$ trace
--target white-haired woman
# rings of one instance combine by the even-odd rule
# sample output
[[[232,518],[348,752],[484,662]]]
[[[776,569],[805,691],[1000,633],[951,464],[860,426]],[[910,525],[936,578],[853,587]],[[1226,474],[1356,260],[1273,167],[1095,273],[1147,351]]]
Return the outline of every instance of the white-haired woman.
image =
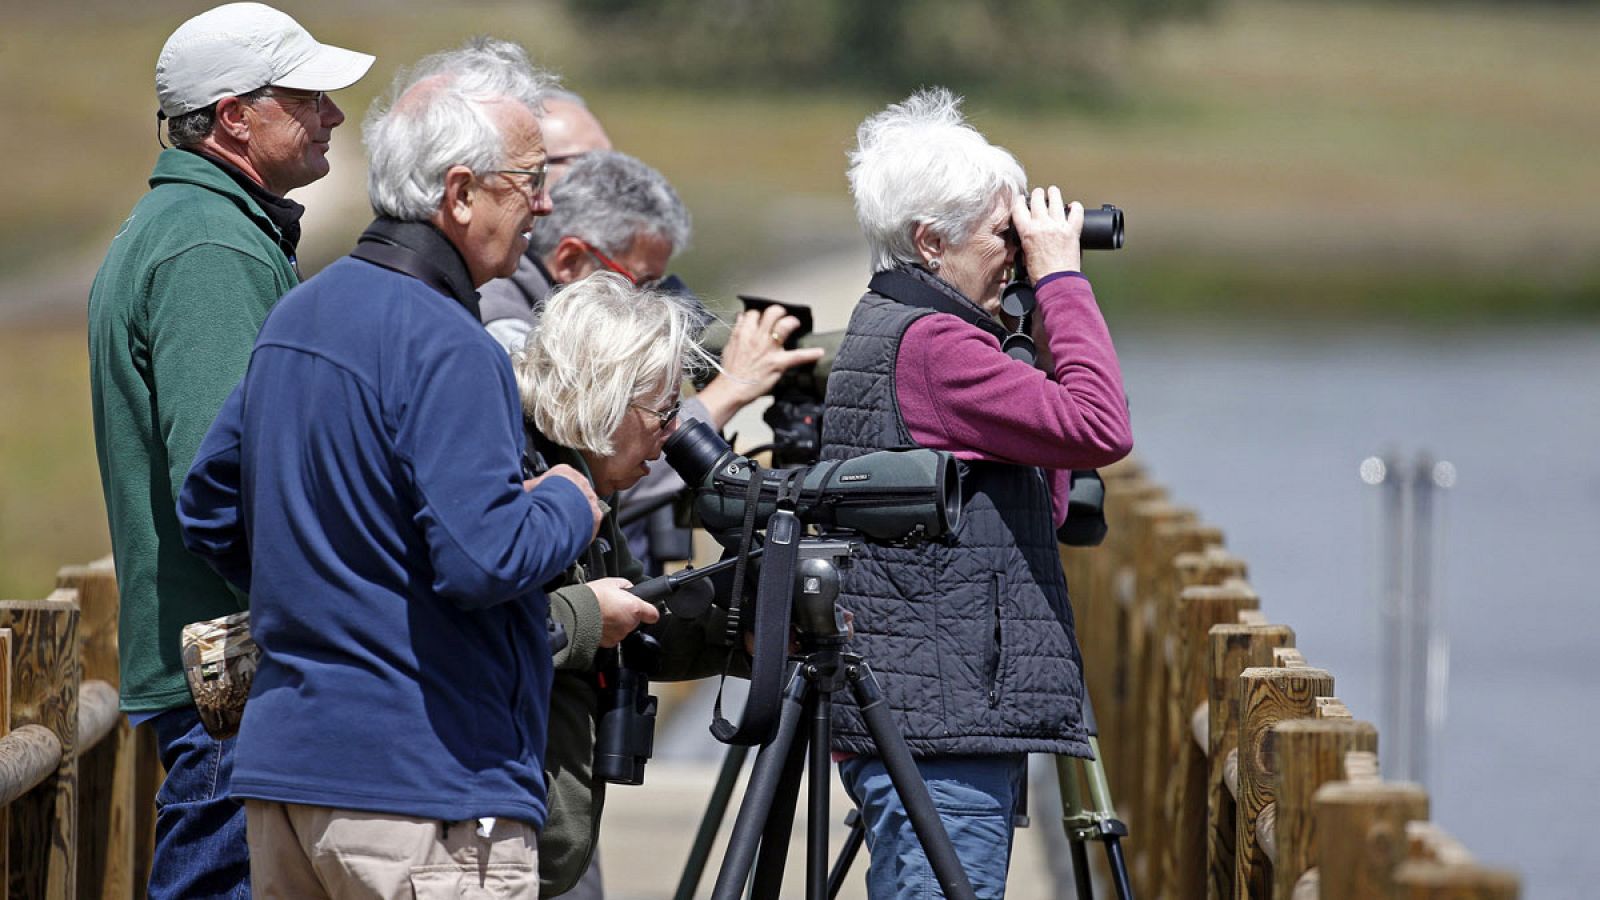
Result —
[[[701,313],[683,297],[634,287],[620,275],[602,271],[560,289],[546,302],[523,350],[514,359],[531,447],[541,458],[535,465],[569,464],[590,477],[597,495],[608,499],[640,480],[675,429],[684,371],[710,361],[695,339]],[[659,622],[656,609],[626,591],[643,574],[609,510],[594,544],[550,594],[552,617],[566,629],[568,644],[556,654],[545,762],[550,811],[538,848],[542,895],[553,896],[569,890],[588,868],[599,826],[605,786],[593,776],[598,670],[627,634],[644,624],[660,642],[660,653],[651,677],[666,679],[701,677],[721,671],[729,650],[720,640],[722,618],[711,614],[690,622],[671,615]]]
[[[961,464],[964,518],[952,542],[909,548],[867,546],[862,560],[846,572],[841,604],[855,613],[854,648],[874,666],[978,897],[1003,897],[1015,806],[1028,752],[1087,755],[1081,665],[1055,535],[1066,514],[1071,469],[1104,466],[1128,454],[1132,444],[1118,359],[1080,262],[1081,204],[1064,204],[1057,187],[1027,192],[1024,171],[1010,153],[990,143],[964,120],[957,96],[933,88],[887,108],[862,122],[848,172],[857,213],[872,252],[874,275],[854,313],[828,381],[822,457],[834,460],[881,449],[912,445],[954,452]],[[844,700],[834,706],[834,745],[844,782],[863,813],[870,852],[869,895],[874,898],[938,896],[932,872],[855,706]],[[1020,242],[1037,296],[1038,366],[1014,359],[1001,350],[1000,300]]]

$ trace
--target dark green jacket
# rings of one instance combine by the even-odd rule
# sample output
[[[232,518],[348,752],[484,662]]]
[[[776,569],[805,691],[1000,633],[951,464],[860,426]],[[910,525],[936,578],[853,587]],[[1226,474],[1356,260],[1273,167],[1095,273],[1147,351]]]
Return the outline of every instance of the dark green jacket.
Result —
[[[89,357],[96,446],[121,597],[119,640],[122,708],[130,712],[163,710],[191,703],[182,672],[178,641],[183,625],[243,610],[247,602],[182,544],[175,513],[176,496],[198,447],[220,406],[244,373],[257,334],[273,303],[299,282],[287,257],[267,232],[278,233],[262,209],[223,171],[197,154],[169,149],[159,155],[147,192],[118,231],[91,288],[88,312]]]
[[[593,591],[584,583],[606,577],[622,577],[636,582],[642,575],[642,567],[634,560],[613,514],[608,512],[601,526],[598,543],[606,550],[584,555],[562,580],[565,585],[549,592],[552,617],[565,628],[569,639],[566,648],[555,655],[556,671],[552,689],[545,760],[549,814],[539,842],[540,896],[555,896],[572,888],[589,866],[599,830],[606,786],[592,777],[598,698],[594,670],[601,634],[601,614]],[[649,629],[663,647],[659,668],[651,677],[661,680],[683,680],[720,674],[728,653],[721,637],[725,608],[715,605],[704,617],[690,621],[668,615]],[[565,463],[588,475],[588,468],[578,453],[563,449],[545,454],[550,465]],[[748,664],[741,649],[735,664],[737,674],[748,673]]]

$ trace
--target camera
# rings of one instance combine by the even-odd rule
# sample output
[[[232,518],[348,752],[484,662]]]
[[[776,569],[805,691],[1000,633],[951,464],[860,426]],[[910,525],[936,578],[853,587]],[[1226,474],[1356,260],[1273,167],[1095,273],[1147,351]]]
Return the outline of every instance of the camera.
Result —
[[[658,699],[649,693],[648,671],[654,670],[661,647],[655,638],[641,631],[635,631],[627,636],[616,649],[603,652],[596,673],[598,692],[593,771],[595,779],[615,784],[638,785],[643,783],[645,766],[653,752],[653,739]]]
[[[695,493],[694,509],[706,529],[714,533],[738,530],[745,520],[750,496],[755,495],[755,517],[763,523],[775,511],[781,492],[792,492],[796,516],[803,522],[825,531],[843,529],[885,543],[937,539],[955,530],[961,513],[959,475],[951,453],[931,450],[877,451],[852,458],[791,469],[759,469],[759,485],[751,485],[751,474],[758,469],[747,457],[738,454],[705,422],[690,420],[665,442],[665,458]]]
[[[739,298],[747,310],[761,311],[776,304],[801,323],[783,344],[786,350],[821,346],[825,352],[822,360],[788,369],[769,392],[774,400],[763,414],[763,419],[772,430],[773,438],[770,448],[757,448],[771,450],[773,464],[780,468],[815,463],[821,448],[821,425],[827,381],[843,331],[814,333],[812,312],[809,306],[784,303],[766,298],[740,294]]]

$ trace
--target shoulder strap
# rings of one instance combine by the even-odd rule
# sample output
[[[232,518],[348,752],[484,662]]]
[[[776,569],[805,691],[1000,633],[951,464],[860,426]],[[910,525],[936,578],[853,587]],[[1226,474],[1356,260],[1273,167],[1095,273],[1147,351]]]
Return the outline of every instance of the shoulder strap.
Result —
[[[995,336],[997,340],[1004,341],[1008,333],[996,322],[971,303],[963,303],[931,286],[904,272],[892,269],[876,273],[868,284],[869,289],[904,305],[951,314]]]

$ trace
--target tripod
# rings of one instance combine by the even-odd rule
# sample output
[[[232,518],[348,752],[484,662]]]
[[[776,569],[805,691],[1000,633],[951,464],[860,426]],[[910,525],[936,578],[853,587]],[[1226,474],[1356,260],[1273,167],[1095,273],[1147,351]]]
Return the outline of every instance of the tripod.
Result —
[[[1119,900],[1133,900],[1131,884],[1120,840],[1128,835],[1127,826],[1116,817],[1101,757],[1094,714],[1086,694],[1084,710],[1092,757],[1087,759],[1055,755],[1054,760],[1061,800],[1063,825],[1069,842],[1077,897],[1081,900],[1093,900],[1093,891],[1086,845],[1090,840],[1104,843],[1114,888]],[[850,831],[829,875],[828,898],[836,897],[864,841],[864,826],[857,811],[852,810],[845,819]],[[1026,817],[1019,815],[1019,828],[1026,824]],[[1084,788],[1086,784],[1089,804],[1085,806]]]
[[[975,896],[904,739],[896,729],[881,690],[867,663],[858,655],[845,652],[846,637],[842,614],[835,604],[838,593],[837,560],[847,558],[852,548],[848,541],[806,541],[801,546],[793,619],[801,651],[788,659],[776,732],[758,754],[712,894],[714,900],[738,900],[749,882],[753,899],[778,898],[803,768],[810,763],[806,871],[807,899],[827,898],[829,875],[827,839],[831,769],[829,756],[833,694],[849,688],[946,897],[971,898]],[[718,793],[725,779],[731,792],[730,766],[725,765]],[[688,893],[693,893],[690,871],[685,872]],[[731,771],[735,776],[742,754]]]

